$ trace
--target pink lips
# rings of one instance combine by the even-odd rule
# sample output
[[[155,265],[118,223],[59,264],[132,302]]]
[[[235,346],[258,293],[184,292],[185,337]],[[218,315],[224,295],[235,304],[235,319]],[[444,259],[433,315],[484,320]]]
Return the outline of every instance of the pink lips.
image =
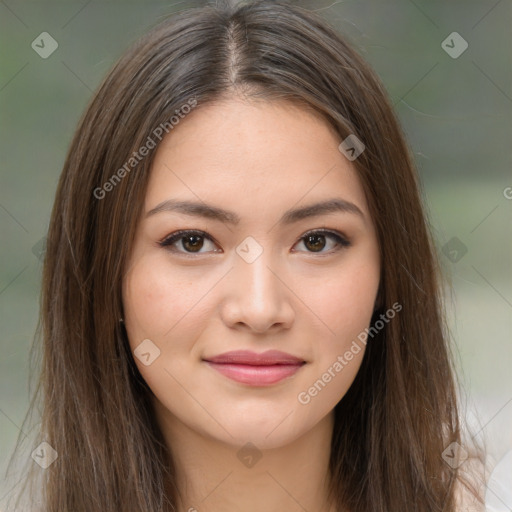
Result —
[[[306,361],[289,354],[274,350],[270,350],[260,354],[248,351],[232,351],[203,360],[211,367],[227,377],[238,382],[254,386],[267,386],[278,382],[296,373]]]

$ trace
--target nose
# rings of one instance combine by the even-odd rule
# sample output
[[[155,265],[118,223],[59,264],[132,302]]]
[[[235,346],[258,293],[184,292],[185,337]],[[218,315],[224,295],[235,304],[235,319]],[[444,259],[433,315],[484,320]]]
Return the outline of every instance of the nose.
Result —
[[[232,270],[224,283],[224,298],[221,308],[221,316],[225,324],[232,328],[239,328],[244,327],[256,333],[264,333],[271,329],[290,329],[296,315],[292,306],[293,293],[287,285],[286,281],[280,273],[277,266],[271,262],[265,250],[256,260],[250,263],[237,256]]]

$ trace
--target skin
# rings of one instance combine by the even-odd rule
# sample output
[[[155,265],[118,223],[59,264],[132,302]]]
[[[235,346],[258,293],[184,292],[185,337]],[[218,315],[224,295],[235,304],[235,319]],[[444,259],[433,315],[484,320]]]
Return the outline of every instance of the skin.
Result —
[[[305,405],[297,397],[315,383],[369,324],[375,306],[380,276],[378,241],[361,184],[352,163],[337,149],[342,139],[319,115],[286,102],[253,102],[236,96],[195,108],[164,138],[155,156],[144,205],[144,214],[170,198],[211,204],[236,213],[241,219],[236,225],[168,210],[141,218],[123,286],[124,318],[132,351],[148,338],[161,352],[148,367],[135,357],[136,365],[153,392],[154,411],[176,465],[181,500],[180,511],[298,511],[323,512],[335,509],[327,500],[328,464],[333,424],[333,409],[349,388],[361,364],[365,345],[331,381]],[[296,374],[268,387],[256,387],[235,382],[211,368],[203,358],[242,348],[260,353],[270,349],[281,350],[307,361]],[[278,223],[285,211],[333,198],[340,198],[357,206],[361,213],[336,212],[305,218],[289,226]],[[180,239],[174,243],[175,252],[157,244],[173,232],[188,229],[202,230],[208,234],[197,247]],[[349,247],[341,247],[329,235],[307,244],[303,234],[323,228],[339,232],[351,242]],[[249,264],[235,250],[248,237],[252,237],[263,252]],[[262,457],[250,468],[236,454],[248,441],[257,448],[247,448],[249,456]]]

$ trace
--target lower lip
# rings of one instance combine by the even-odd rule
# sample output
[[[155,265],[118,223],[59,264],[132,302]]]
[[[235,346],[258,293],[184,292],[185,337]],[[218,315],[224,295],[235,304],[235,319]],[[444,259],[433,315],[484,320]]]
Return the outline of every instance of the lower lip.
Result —
[[[280,365],[250,365],[226,363],[226,364],[208,362],[207,360],[208,365],[223,375],[235,381],[253,386],[265,386],[274,384],[285,379],[295,374],[301,367],[304,363]]]

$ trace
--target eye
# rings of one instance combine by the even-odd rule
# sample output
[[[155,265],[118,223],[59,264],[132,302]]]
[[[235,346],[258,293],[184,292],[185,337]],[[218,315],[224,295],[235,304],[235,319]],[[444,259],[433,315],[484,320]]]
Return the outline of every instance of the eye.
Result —
[[[303,244],[309,251],[307,252],[320,253],[326,253],[336,251],[346,247],[350,246],[350,242],[339,233],[327,230],[317,230],[315,231],[311,231],[302,236],[299,242]],[[329,245],[326,241],[327,239],[331,239],[331,248],[326,251],[322,250]]]
[[[184,254],[198,254],[210,252],[208,250],[201,251],[205,246],[205,239],[214,245],[213,239],[203,231],[197,230],[180,230],[167,237],[162,241],[158,242],[161,247],[165,247],[172,252],[176,252]],[[316,230],[307,233],[301,237],[298,243],[302,243],[308,250],[308,252],[317,253],[323,253],[336,251],[351,245],[349,241],[339,233],[327,230]],[[329,245],[326,241],[331,239],[331,248],[326,251],[323,250]],[[219,252],[219,249],[213,249],[213,252]]]
[[[199,253],[204,246],[204,241],[205,239],[213,242],[211,238],[205,232],[197,230],[181,230],[183,231],[178,231],[172,234],[163,240],[159,242],[160,247],[164,247],[173,252],[189,253],[190,254]],[[175,245],[181,245],[181,247],[184,251],[178,249]],[[207,250],[202,252],[208,252]]]

